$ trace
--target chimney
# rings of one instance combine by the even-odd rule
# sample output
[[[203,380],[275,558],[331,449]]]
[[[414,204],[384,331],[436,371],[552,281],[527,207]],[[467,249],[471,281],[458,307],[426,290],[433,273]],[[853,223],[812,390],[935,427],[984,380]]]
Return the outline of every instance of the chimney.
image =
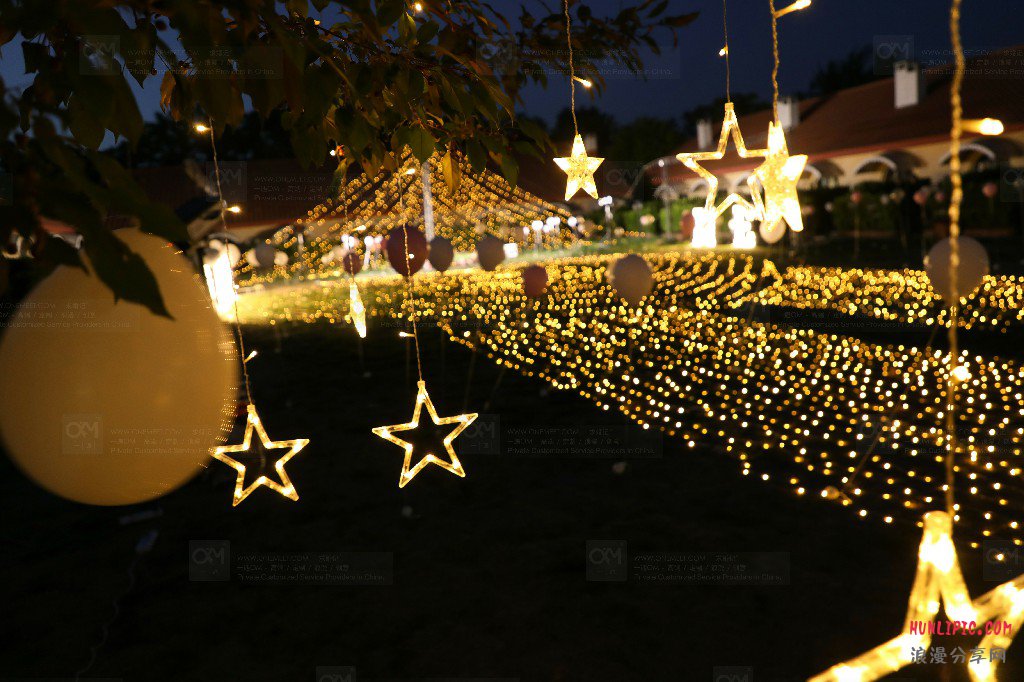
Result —
[[[713,142],[713,132],[712,121],[709,119],[702,119],[697,122],[697,136],[698,148],[701,150],[711,149]]]
[[[911,61],[899,61],[894,64],[894,100],[895,108],[899,109],[917,105],[920,101],[924,90],[923,74],[918,63]]]
[[[784,97],[779,99],[778,106],[778,110],[779,120],[784,131],[788,131],[794,128],[798,125],[800,118],[799,107],[799,103],[794,97]]]

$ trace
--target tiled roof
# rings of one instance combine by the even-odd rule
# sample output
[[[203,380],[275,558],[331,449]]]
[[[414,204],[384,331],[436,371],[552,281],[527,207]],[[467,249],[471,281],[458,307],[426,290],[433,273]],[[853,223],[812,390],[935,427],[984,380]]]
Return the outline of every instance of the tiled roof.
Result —
[[[926,70],[924,91],[919,104],[901,109],[894,108],[894,79],[886,78],[844,90],[828,96],[812,98],[799,102],[800,118],[798,125],[785,133],[790,151],[809,155],[810,162],[849,154],[904,148],[913,145],[948,139],[951,119],[949,98],[951,81],[951,67],[943,66]],[[968,119],[990,117],[1002,120],[1008,131],[1024,128],[1024,45],[970,59],[963,87],[964,117]],[[771,111],[766,110],[739,118],[739,123],[748,147],[764,147]],[[729,164],[729,159],[739,161],[730,151],[716,169],[727,171],[751,168],[756,164],[748,161]],[[694,177],[683,167],[673,162],[669,179],[677,181]],[[696,140],[692,139],[675,152],[699,151]],[[718,120],[713,128],[716,141],[721,126]],[[658,173],[651,176],[656,183],[660,178]]]

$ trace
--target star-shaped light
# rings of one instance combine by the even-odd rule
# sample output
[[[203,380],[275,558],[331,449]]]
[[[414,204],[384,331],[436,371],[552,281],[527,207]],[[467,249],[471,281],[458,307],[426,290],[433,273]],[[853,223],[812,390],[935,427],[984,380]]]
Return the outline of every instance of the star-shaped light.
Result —
[[[734,204],[738,204],[752,211],[756,211],[756,218],[760,219],[761,211],[743,197],[736,193],[731,193],[720,203],[716,203],[719,181],[715,175],[701,166],[699,162],[710,160],[720,160],[724,158],[730,136],[733,141],[738,155],[742,158],[764,158],[768,151],[764,149],[748,150],[745,145],[732,101],[726,102],[722,127],[717,147],[711,151],[681,153],[676,156],[686,167],[700,175],[708,184],[709,188],[704,208],[707,215],[719,216]]]
[[[977,646],[988,654],[981,662],[967,662],[967,669],[973,682],[992,682],[997,679],[995,671],[999,661],[993,660],[992,649],[1006,650],[1024,620],[1024,575],[997,587],[972,603],[963,578],[952,537],[952,520],[946,512],[930,512],[924,516],[924,532],[919,551],[919,560],[903,630],[899,636],[851,660],[833,667],[813,678],[808,682],[871,682],[911,665],[915,661],[914,654],[922,655],[931,645],[931,634],[910,631],[912,623],[932,623],[943,604],[948,619],[974,625],[983,631],[986,623],[997,620],[1009,623],[1011,628],[993,628],[1001,634],[986,634]]]
[[[755,204],[763,215],[761,232],[766,241],[777,241],[786,227],[781,224],[784,219],[792,230],[798,232],[803,230],[802,214],[797,191],[797,184],[802,174],[808,159],[807,155],[790,156],[782,126],[773,122],[769,124],[768,147],[764,162],[755,170],[753,176],[763,188],[764,198],[762,206],[759,193],[753,192]],[[778,237],[772,240],[769,235]]]
[[[357,331],[358,335],[362,338],[366,338],[366,323],[365,308],[356,284],[354,281],[350,283],[350,317]]]
[[[254,404],[250,403],[247,408],[247,420],[242,444],[215,447],[212,451],[212,456],[234,468],[237,472],[233,501],[233,506],[237,506],[259,486],[265,486],[292,500],[298,500],[298,495],[284,468],[288,461],[308,444],[309,439],[297,439],[285,441],[271,441],[262,424]],[[249,465],[240,460],[256,460],[250,463],[258,468],[257,477],[250,484],[246,485],[246,475]],[[270,450],[287,450],[271,465],[268,455]],[[259,439],[254,452],[252,437],[254,430]],[[276,474],[280,482],[273,480],[268,474]],[[243,453],[242,457],[230,456],[237,453]]]
[[[465,472],[452,446],[453,440],[477,418],[478,414],[472,413],[442,418],[438,417],[437,413],[427,392],[425,382],[420,380],[412,419],[407,423],[373,428],[373,433],[403,448],[404,452],[403,467],[399,482],[399,488],[405,487],[427,464],[435,464],[460,477],[465,477]],[[428,451],[415,465],[411,467],[412,456],[416,447],[413,443],[397,437],[395,433],[414,431],[420,428],[421,409],[425,406],[434,426],[457,425],[443,440],[442,447],[447,453],[449,460],[447,461]]]
[[[554,162],[568,175],[565,196],[565,200],[569,200],[573,196],[581,189],[596,199],[598,194],[593,174],[603,162],[603,158],[587,157],[585,146],[581,135],[577,133],[574,140],[570,157],[555,158]]]

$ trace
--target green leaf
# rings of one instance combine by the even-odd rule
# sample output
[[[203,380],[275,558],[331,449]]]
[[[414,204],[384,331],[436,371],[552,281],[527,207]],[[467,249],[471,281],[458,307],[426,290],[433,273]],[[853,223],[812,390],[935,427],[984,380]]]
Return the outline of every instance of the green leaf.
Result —
[[[410,148],[418,160],[422,163],[428,160],[433,153],[435,148],[435,140],[428,130],[419,126],[399,129],[398,139]]]
[[[501,168],[502,174],[511,186],[514,188],[517,184],[519,168],[516,159],[510,154],[503,154],[501,157]]]
[[[97,149],[104,139],[105,133],[105,128],[96,118],[90,109],[82,103],[82,97],[76,94],[71,97],[68,106],[68,124],[71,132],[77,142],[90,149]]]
[[[386,29],[398,21],[405,12],[406,7],[404,0],[379,0],[377,3],[377,18],[382,28]]]
[[[441,161],[441,169],[444,180],[453,195],[460,189],[462,179],[461,170],[457,160],[453,158],[452,150],[446,152]]]

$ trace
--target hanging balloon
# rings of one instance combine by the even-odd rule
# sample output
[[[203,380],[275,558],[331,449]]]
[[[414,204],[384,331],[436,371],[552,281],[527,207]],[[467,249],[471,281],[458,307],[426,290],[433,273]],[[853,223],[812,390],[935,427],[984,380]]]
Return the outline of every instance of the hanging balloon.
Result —
[[[993,199],[997,196],[999,192],[999,188],[997,183],[989,181],[982,187],[982,191],[985,197],[989,199]]]
[[[632,306],[638,306],[643,298],[651,292],[653,285],[652,271],[648,263],[640,255],[630,254],[617,259],[608,270],[608,276],[610,284],[625,301]]]
[[[454,256],[454,251],[452,243],[449,239],[441,236],[436,236],[429,242],[429,248],[428,259],[432,267],[439,272],[444,272],[451,266]]]
[[[967,297],[978,288],[989,271],[989,259],[983,246],[975,239],[961,236],[958,241],[960,262],[958,267],[957,288],[960,297]],[[951,253],[950,240],[946,238],[936,243],[925,257],[925,269],[934,291],[948,303],[952,298],[950,274],[950,259]]]
[[[385,248],[388,260],[396,272],[404,276],[409,276],[419,271],[425,262],[427,254],[427,242],[423,232],[411,226],[401,226],[393,229],[388,233]]]
[[[486,234],[477,242],[476,249],[479,263],[481,268],[487,271],[492,271],[505,260],[504,242],[493,235]]]
[[[548,282],[548,275],[547,271],[543,266],[537,265],[531,265],[522,270],[523,289],[526,296],[532,298],[539,298],[545,295]]]
[[[774,224],[770,224],[766,221],[761,222],[758,230],[762,240],[767,244],[773,244],[781,240],[785,233],[786,229],[786,222],[783,220],[777,220]]]
[[[926,205],[930,196],[930,192],[929,188],[923,186],[914,193],[913,198],[915,203],[922,207]]]
[[[54,494],[86,504],[125,505],[151,500],[179,487],[210,461],[210,448],[220,442],[234,409],[238,380],[238,360],[232,337],[217,317],[190,264],[163,240],[132,230],[119,230],[116,235],[144,260],[155,277],[170,317],[156,315],[136,303],[117,301],[96,276],[74,267],[60,267],[34,288],[11,319],[0,344],[0,434],[12,460],[29,478]],[[36,319],[39,310],[62,311],[60,328]]]
[[[276,249],[272,245],[265,242],[261,242],[255,246],[247,255],[247,260],[255,267],[262,270],[270,270],[275,264]]]
[[[357,251],[353,250],[347,250],[341,260],[344,270],[351,275],[356,275],[361,271],[363,263],[361,258]]]

